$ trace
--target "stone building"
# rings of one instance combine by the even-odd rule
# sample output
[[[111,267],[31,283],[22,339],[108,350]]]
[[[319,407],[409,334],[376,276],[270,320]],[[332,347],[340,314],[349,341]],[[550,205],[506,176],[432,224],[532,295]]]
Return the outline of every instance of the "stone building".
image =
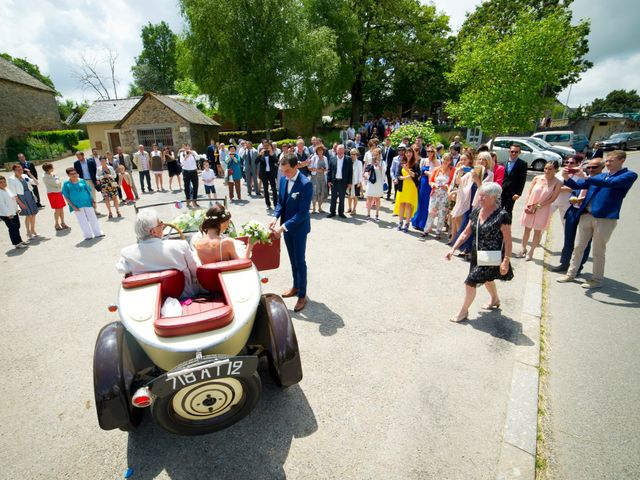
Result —
[[[195,106],[174,96],[168,96],[147,92],[144,96],[118,100],[96,101],[87,111],[79,123],[87,126],[88,135],[92,146],[97,148],[102,153],[108,150],[114,151],[117,146],[122,146],[126,152],[134,152],[140,143],[149,149],[154,142],[161,146],[168,146],[176,150],[184,143],[189,143],[197,152],[204,152],[211,139],[218,140],[219,124],[199,111]]]
[[[13,137],[21,140],[31,131],[53,130],[62,128],[55,96],[56,92],[9,61],[0,56],[0,158],[4,158],[6,154],[5,146],[8,138]]]

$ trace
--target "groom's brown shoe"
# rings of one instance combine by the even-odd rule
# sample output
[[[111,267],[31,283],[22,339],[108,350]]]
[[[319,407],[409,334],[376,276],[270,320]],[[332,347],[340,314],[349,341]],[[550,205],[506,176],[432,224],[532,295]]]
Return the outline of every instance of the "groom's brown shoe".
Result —
[[[282,297],[287,298],[295,296],[298,293],[299,289],[293,287],[283,293],[282,296]]]
[[[306,305],[307,301],[307,297],[301,297],[303,298],[299,298],[295,306],[294,307],[294,312],[298,312],[302,310]]]

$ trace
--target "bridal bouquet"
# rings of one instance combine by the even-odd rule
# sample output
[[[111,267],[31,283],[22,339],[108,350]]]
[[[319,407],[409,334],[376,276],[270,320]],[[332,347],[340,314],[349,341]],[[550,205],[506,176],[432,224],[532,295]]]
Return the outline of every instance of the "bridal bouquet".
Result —
[[[268,228],[259,222],[255,221],[250,221],[242,225],[242,235],[249,237],[249,241],[252,243],[256,243],[271,244],[270,233],[271,233]]]
[[[172,220],[171,224],[179,228],[184,232],[189,232],[198,231],[200,226],[202,223],[206,214],[206,210],[191,210],[178,216]]]

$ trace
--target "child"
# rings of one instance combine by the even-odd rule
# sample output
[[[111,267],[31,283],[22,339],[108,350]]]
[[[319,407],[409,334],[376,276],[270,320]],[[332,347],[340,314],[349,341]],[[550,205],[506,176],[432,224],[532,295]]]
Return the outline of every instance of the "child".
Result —
[[[215,194],[216,192],[214,184],[214,180],[216,177],[215,173],[210,167],[210,163],[207,161],[203,161],[203,169],[201,174],[201,178],[203,182],[206,193],[211,205],[212,198],[211,194]]]
[[[125,194],[126,198],[126,202],[129,204],[135,204],[133,191],[131,187],[132,183],[131,177],[125,168],[125,165],[119,163],[118,168],[118,177],[119,185],[122,190]]]

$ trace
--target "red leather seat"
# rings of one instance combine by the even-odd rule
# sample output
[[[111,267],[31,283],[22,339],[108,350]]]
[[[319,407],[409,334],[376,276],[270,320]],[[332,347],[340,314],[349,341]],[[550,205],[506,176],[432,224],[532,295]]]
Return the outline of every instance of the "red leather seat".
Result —
[[[163,300],[168,297],[179,298],[183,293],[185,282],[184,275],[178,270],[173,269],[161,271],[144,273],[130,276],[123,279],[122,284],[123,288],[128,289],[135,288],[156,283],[160,284]]]

